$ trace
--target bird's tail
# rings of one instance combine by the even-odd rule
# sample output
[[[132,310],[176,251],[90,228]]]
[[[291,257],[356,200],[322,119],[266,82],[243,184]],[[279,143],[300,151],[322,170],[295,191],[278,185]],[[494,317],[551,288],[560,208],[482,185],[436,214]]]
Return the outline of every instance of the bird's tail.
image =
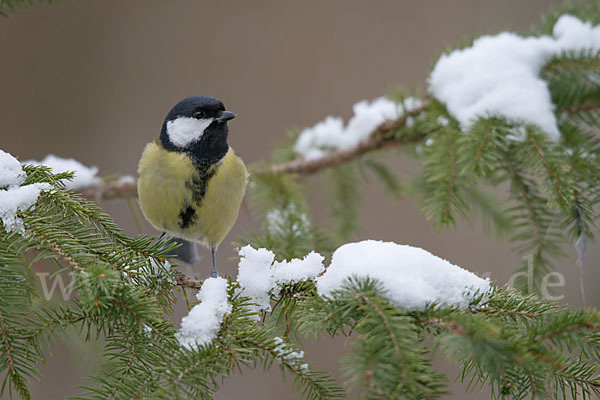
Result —
[[[168,244],[176,243],[180,245],[170,253],[172,253],[172,257],[180,260],[188,264],[193,265],[198,261],[198,257],[197,246],[195,243],[188,241],[184,239],[174,238],[169,238]]]

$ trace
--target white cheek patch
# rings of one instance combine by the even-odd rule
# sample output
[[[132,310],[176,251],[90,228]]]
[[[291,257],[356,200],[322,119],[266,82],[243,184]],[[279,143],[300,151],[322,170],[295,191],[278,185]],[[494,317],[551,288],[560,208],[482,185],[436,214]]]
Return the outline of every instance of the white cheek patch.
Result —
[[[213,122],[213,118],[203,119],[198,119],[190,117],[179,117],[174,120],[167,122],[166,128],[167,134],[171,142],[176,146],[181,147],[185,147],[201,138],[206,128]]]

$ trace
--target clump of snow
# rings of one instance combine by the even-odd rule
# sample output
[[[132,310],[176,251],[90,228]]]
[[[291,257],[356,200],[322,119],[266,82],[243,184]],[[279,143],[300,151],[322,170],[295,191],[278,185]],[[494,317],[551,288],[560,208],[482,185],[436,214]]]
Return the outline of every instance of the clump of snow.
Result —
[[[15,231],[21,234],[25,234],[25,227],[22,219],[16,213],[25,211],[35,204],[41,192],[51,190],[52,186],[47,183],[35,183],[33,184],[7,189],[9,190],[0,190],[0,216],[4,230],[7,232]]]
[[[323,156],[332,149],[341,148],[347,146],[348,139],[344,135],[344,131],[343,118],[328,116],[326,119],[309,128],[302,131],[298,138],[294,147],[295,152],[302,155],[306,160],[310,160],[319,158]]]
[[[296,283],[310,279],[315,279],[324,269],[323,262],[324,258],[320,254],[312,252],[302,259],[294,259],[290,261],[274,262],[275,256],[273,252],[263,248],[255,249],[248,245],[239,250],[240,260],[237,281],[240,285],[243,295],[251,298],[256,305],[252,308],[257,311],[261,310],[270,311],[270,294],[277,294],[283,285]]]
[[[515,122],[535,125],[542,129],[551,139],[556,140],[560,137],[550,93],[545,81],[539,77],[540,70],[552,57],[566,51],[600,50],[600,26],[593,27],[590,23],[586,23],[571,15],[562,15],[553,27],[553,37],[522,37],[512,33],[504,32],[494,36],[483,36],[474,41],[471,47],[444,54],[440,57],[429,78],[429,90],[436,98],[445,103],[452,116],[458,120],[464,130],[468,131],[477,118],[494,116],[503,117]]]
[[[224,317],[230,313],[232,309],[227,297],[227,281],[221,277],[209,278],[205,280],[200,290],[197,294],[197,299],[201,301],[191,309],[189,314],[182,319],[181,324],[181,329],[176,335],[180,345],[189,349],[194,349],[210,342],[216,337]]]
[[[293,259],[289,261],[275,262],[272,268],[274,282],[278,285],[291,284],[315,278],[324,270],[323,262],[325,257],[313,251],[304,257],[302,260],[298,259]]]
[[[20,162],[10,154],[1,150],[0,151],[0,188],[6,187],[17,186],[21,185],[24,181],[26,179],[26,175],[22,169]]]
[[[23,186],[19,186],[25,181],[26,176],[18,160],[8,153],[0,150],[0,217],[3,229],[9,233],[15,231],[21,234],[25,234],[25,227],[23,221],[17,214],[19,212],[24,212],[35,204],[41,192],[51,190],[52,186],[47,183],[35,183]]]
[[[256,305],[253,309],[270,311],[270,294],[276,295],[284,284],[294,283],[310,279],[316,280],[318,293],[323,296],[330,296],[333,292],[342,288],[348,278],[352,276],[363,278],[368,277],[380,281],[386,291],[382,294],[392,303],[407,310],[424,310],[428,304],[436,303],[444,307],[455,306],[466,307],[473,298],[476,292],[487,293],[490,289],[489,279],[485,280],[470,272],[432,254],[420,248],[388,242],[369,240],[343,245],[334,252],[331,265],[324,274],[323,258],[319,253],[311,252],[303,259],[294,259],[290,261],[274,262],[275,255],[267,249],[255,249],[248,245],[242,248],[239,253],[241,257],[237,281],[240,285],[243,295],[250,297]]]
[[[72,158],[64,158],[58,157],[52,154],[49,154],[41,161],[30,160],[23,163],[40,166],[41,165],[46,166],[52,169],[53,173],[61,173],[69,171],[74,172],[74,176],[71,181],[65,180],[63,182],[68,189],[77,189],[87,187],[98,183],[101,179],[97,176],[98,168],[94,166],[90,167],[84,165],[78,161]]]
[[[411,311],[423,311],[428,304],[437,303],[443,307],[455,306],[466,307],[473,298],[474,292],[485,293],[491,289],[489,279],[485,280],[468,271],[434,255],[420,248],[388,242],[368,240],[360,242],[345,244],[334,251],[331,264],[324,274],[315,281],[320,296],[331,296],[334,291],[342,289],[348,278],[353,277],[364,278],[369,277],[380,282],[385,291],[382,295],[398,307]]]
[[[262,248],[257,250],[248,245],[239,250],[240,260],[239,264],[237,281],[243,290],[244,295],[251,298],[256,305],[258,310],[262,309],[266,310],[270,310],[270,298],[269,293],[275,286],[271,267],[275,257],[274,253],[266,249]]]
[[[320,158],[330,151],[344,149],[354,146],[371,135],[376,128],[387,120],[395,120],[407,112],[411,112],[423,105],[421,100],[410,97],[404,100],[403,104],[398,104],[387,98],[381,97],[369,102],[365,100],[356,103],[353,107],[354,114],[345,127],[342,118],[329,116],[324,120],[309,128],[302,131],[295,144],[294,149],[296,153],[302,155],[304,159],[309,160]]]

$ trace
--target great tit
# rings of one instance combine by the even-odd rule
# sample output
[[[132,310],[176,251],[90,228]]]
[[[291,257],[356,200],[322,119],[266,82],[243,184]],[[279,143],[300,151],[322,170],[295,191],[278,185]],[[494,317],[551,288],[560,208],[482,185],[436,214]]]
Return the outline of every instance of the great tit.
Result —
[[[192,96],[182,100],[173,107],[166,116],[158,139],[146,145],[139,163],[138,196],[142,212],[152,226],[174,237],[200,243],[210,248],[212,255],[211,277],[218,277],[215,259],[216,250],[236,220],[248,180],[248,174],[243,162],[228,144],[228,122],[237,115],[227,110],[219,99],[205,96]]]

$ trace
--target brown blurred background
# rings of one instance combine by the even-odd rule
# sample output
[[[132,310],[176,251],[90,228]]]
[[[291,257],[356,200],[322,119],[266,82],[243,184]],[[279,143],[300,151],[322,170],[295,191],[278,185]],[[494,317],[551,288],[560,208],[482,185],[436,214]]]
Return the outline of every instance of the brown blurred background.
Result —
[[[1,63],[0,120],[2,124],[0,148],[22,159],[42,159],[48,153],[75,158],[86,164],[98,166],[102,174],[135,174],[137,161],[145,143],[156,137],[165,114],[176,101],[193,93],[220,97],[239,117],[230,124],[230,143],[248,163],[266,158],[276,143],[284,138],[286,129],[311,125],[329,115],[350,116],[353,102],[383,95],[397,87],[425,91],[427,75],[440,52],[474,35],[508,29],[526,32],[555,1],[543,0],[366,1],[330,0],[296,2],[270,1],[156,1],[82,0],[35,6],[0,21]],[[424,218],[412,201],[389,199],[378,184],[362,184],[361,232],[353,239],[373,238],[420,246],[452,262],[505,283],[520,261],[507,243],[484,234],[479,222],[459,223],[457,229],[439,233]],[[83,375],[97,367],[97,359],[76,340],[54,347],[42,383],[34,383],[34,399],[60,399],[79,392],[70,386],[81,384]],[[243,376],[227,379],[217,394],[217,399],[300,399],[276,369],[268,373],[246,371]],[[339,360],[345,350],[345,340],[325,340],[307,345],[306,358],[314,367],[340,373]],[[569,245],[569,257],[556,266],[566,279],[566,287],[555,290],[572,308],[582,305],[574,254]],[[587,257],[586,290],[588,305],[599,306],[600,296],[595,289],[600,281],[598,245],[590,244]],[[129,233],[138,233],[125,201],[117,200],[102,204]],[[319,178],[309,180],[317,193],[312,199],[314,221],[327,224],[325,198],[319,194]],[[226,241],[232,241],[261,223],[244,211]],[[224,243],[218,256],[222,273],[235,274],[236,264],[229,260],[236,252]],[[489,399],[488,391],[464,394],[464,385],[451,383],[452,399]],[[452,383],[458,372],[442,356],[435,362]],[[407,159],[391,159],[391,163],[401,174],[412,169]],[[185,306],[180,301],[177,317],[183,315]]]

